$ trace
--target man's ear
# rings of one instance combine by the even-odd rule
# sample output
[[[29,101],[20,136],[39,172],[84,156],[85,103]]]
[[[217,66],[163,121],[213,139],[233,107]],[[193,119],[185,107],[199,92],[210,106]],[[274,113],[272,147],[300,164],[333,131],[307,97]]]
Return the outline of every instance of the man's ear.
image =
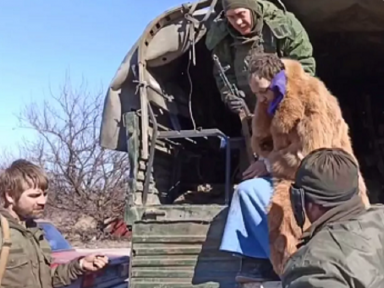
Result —
[[[5,198],[6,204],[11,205],[15,204],[15,201],[13,197],[8,193],[10,192],[5,192]]]

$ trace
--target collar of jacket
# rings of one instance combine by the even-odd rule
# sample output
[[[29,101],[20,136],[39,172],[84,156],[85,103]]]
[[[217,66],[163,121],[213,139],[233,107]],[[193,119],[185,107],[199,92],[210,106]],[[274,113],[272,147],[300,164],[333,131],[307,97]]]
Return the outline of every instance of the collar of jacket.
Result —
[[[315,236],[317,232],[329,224],[342,221],[347,221],[356,217],[360,215],[366,211],[366,208],[362,201],[360,196],[355,196],[355,197],[341,205],[334,208],[328,211],[312,224],[307,231],[304,232],[298,247],[302,246],[309,242],[309,240]]]
[[[0,214],[2,215],[8,220],[10,228],[18,230],[26,236],[28,233],[32,233],[33,237],[34,236],[38,241],[44,233],[39,227],[38,229],[37,223],[33,220],[29,220],[21,222],[17,221],[4,207],[0,208]]]

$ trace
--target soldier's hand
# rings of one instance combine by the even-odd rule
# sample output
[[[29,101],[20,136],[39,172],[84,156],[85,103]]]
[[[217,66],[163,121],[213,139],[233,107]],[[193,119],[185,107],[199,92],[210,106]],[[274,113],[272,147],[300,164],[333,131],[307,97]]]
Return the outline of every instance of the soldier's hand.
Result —
[[[241,110],[243,107],[243,101],[238,97],[230,94],[226,96],[226,103],[227,107],[231,110],[231,112],[238,114]]]
[[[92,254],[85,257],[80,260],[80,264],[83,270],[92,272],[95,271],[101,270],[103,268],[108,264],[109,260],[107,256],[96,254]]]

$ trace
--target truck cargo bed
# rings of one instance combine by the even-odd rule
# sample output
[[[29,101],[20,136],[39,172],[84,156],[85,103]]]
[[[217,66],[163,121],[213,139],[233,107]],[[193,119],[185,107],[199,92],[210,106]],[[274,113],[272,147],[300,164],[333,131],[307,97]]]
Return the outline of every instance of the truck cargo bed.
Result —
[[[240,265],[239,258],[233,257],[231,254],[219,251],[220,242],[228,210],[227,206],[211,205],[184,205],[177,206],[170,205],[154,208],[152,215],[157,214],[156,220],[144,220],[136,222],[133,227],[130,288],[154,288],[159,287],[190,288],[194,287],[214,288],[218,287],[225,288],[236,288],[235,277]]]

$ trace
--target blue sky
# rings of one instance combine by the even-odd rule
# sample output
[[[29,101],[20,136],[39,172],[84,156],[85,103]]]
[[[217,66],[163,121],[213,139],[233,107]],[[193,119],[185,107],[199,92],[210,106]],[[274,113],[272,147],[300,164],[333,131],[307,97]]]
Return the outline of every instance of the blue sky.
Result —
[[[32,100],[40,101],[49,96],[49,88],[58,89],[63,83],[67,72],[75,84],[80,82],[82,78],[86,80],[88,87],[106,88],[112,79],[122,59],[150,21],[164,11],[187,1],[177,0],[124,0],[85,0],[77,1],[69,0],[53,1],[41,0],[27,1],[15,0],[13,1],[0,1],[0,125],[0,149],[13,149],[22,138],[34,137],[31,133],[23,129],[17,128],[19,124],[16,115],[25,104]]]

